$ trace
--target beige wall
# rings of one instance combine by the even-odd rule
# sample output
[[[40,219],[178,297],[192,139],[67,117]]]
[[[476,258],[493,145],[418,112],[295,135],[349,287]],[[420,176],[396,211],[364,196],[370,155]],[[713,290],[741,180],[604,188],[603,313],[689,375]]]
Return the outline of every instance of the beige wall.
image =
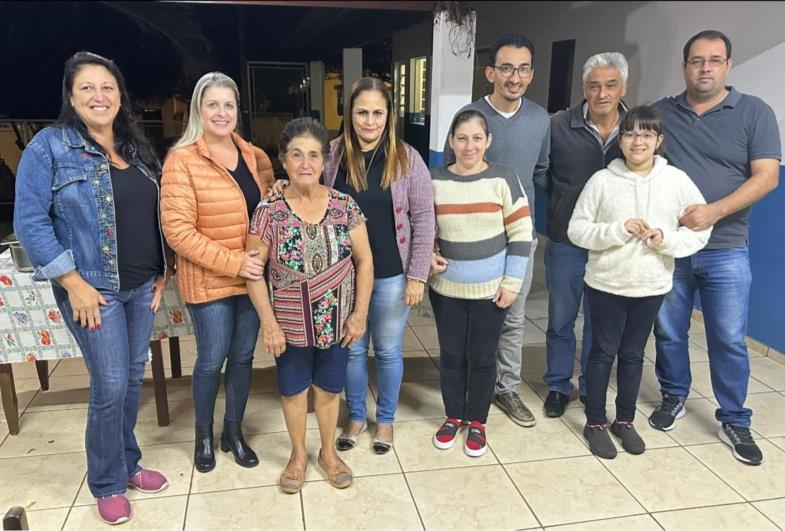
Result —
[[[551,45],[555,40],[576,39],[571,101],[576,102],[582,95],[581,68],[588,56],[601,51],[620,51],[626,55],[630,63],[630,84],[627,99],[630,103],[649,102],[683,90],[680,61],[683,44],[692,35],[703,29],[714,28],[724,32],[732,39],[734,63],[738,65],[785,41],[785,2],[634,2],[558,1],[554,2],[484,2],[476,4],[478,11],[476,48],[489,47],[501,34],[518,31],[533,40],[535,47],[535,78],[527,93],[527,97],[545,106],[547,102]],[[431,21],[424,22],[393,34],[393,61],[431,54],[432,39]]]
[[[580,1],[574,2],[489,2],[479,4],[476,41],[478,48],[491,45],[498,36],[507,32],[521,32],[535,43],[535,78],[526,96],[545,106],[547,102],[551,43],[558,40],[576,39],[572,92],[573,103],[581,97],[581,66],[589,56],[599,51],[620,51],[626,55],[630,63],[630,84],[627,99],[632,103],[647,102],[684,90],[680,63],[683,44],[692,35],[703,29],[714,28],[725,32],[734,43],[733,56],[737,65],[784,41],[785,2],[607,2]]]

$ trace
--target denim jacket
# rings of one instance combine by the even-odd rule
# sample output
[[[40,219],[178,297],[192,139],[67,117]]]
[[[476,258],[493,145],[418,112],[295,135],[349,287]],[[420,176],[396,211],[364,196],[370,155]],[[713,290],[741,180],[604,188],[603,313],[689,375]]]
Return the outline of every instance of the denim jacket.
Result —
[[[87,142],[74,127],[46,127],[34,136],[24,151],[17,171],[14,216],[14,230],[35,269],[33,280],[52,280],[75,269],[93,287],[120,291],[114,201],[109,162],[105,156]],[[160,194],[159,182],[153,172],[136,157],[129,161],[154,183]],[[166,266],[166,250],[164,240],[160,237],[164,260],[162,273]]]

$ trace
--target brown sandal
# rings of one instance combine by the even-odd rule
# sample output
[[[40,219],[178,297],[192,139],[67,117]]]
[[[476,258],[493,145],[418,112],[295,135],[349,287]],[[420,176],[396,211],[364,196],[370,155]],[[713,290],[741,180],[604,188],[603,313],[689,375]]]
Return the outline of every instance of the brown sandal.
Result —
[[[280,477],[279,482],[280,487],[283,492],[289,494],[296,494],[302,489],[305,479],[305,470],[299,470],[294,467],[294,462],[290,459],[287,465]]]
[[[338,457],[338,462],[329,467],[326,466],[322,459],[322,454],[320,448],[318,459],[319,466],[323,469],[327,476],[329,483],[334,487],[338,489],[343,489],[349,487],[352,483],[352,470]]]

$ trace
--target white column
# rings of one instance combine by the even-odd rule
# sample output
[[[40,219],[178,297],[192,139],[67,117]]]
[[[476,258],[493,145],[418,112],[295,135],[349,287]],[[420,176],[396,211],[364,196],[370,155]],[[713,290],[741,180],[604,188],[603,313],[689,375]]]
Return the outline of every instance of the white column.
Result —
[[[475,51],[476,11],[469,22],[460,27],[449,21],[445,12],[441,12],[434,18],[433,41],[431,67],[429,165],[433,167],[441,164],[443,160],[443,149],[453,117],[461,107],[471,102]]]
[[[351,96],[351,88],[355,81],[362,77],[362,48],[343,48],[343,75],[342,79],[343,95],[344,101]]]
[[[323,124],[325,123],[324,108],[324,75],[325,69],[323,61],[310,61],[309,66],[310,96],[310,107],[312,115],[318,117],[318,120]]]

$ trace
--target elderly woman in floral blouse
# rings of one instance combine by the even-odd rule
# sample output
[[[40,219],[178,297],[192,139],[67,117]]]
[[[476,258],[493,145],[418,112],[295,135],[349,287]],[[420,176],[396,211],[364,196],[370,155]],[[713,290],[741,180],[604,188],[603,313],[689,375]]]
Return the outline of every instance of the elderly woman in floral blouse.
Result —
[[[279,480],[283,492],[296,493],[303,487],[308,459],[305,449],[305,439],[308,389],[314,388],[314,406],[320,428],[321,444],[318,462],[333,487],[344,488],[352,483],[352,470],[338,457],[334,444],[339,405],[339,394],[344,389],[349,346],[364,335],[373,280],[373,262],[363,215],[352,197],[319,184],[324,162],[329,150],[327,132],[316,120],[301,117],[288,123],[281,134],[278,153],[291,182],[282,195],[261,201],[254,214],[247,243],[247,251],[256,251],[266,264],[267,280],[248,281],[249,295],[260,316],[266,349],[276,357],[278,387],[282,395],[283,409],[292,446],[291,457]]]

